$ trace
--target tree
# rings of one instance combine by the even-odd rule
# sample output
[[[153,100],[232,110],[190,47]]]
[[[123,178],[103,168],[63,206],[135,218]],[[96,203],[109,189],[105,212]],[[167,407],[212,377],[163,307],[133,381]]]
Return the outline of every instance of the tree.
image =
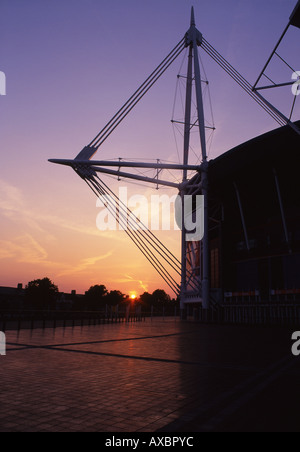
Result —
[[[153,302],[154,304],[158,304],[169,303],[171,300],[170,296],[163,290],[157,289],[157,290],[153,292],[152,296]]]
[[[57,286],[48,278],[42,278],[44,279],[39,279],[29,282],[25,289],[26,299],[27,303],[34,309],[54,309],[56,304],[57,296],[59,291]]]
[[[106,297],[106,302],[108,305],[115,306],[123,302],[126,297],[123,293],[117,290],[113,290],[108,293]]]
[[[146,292],[145,293],[141,295],[140,299],[143,304],[148,307],[150,307],[153,303],[153,297],[150,293]]]
[[[90,289],[86,292],[85,296],[86,302],[86,307],[91,310],[96,310],[102,307],[106,302],[105,300],[108,292],[105,286],[103,285],[97,285],[90,287]]]

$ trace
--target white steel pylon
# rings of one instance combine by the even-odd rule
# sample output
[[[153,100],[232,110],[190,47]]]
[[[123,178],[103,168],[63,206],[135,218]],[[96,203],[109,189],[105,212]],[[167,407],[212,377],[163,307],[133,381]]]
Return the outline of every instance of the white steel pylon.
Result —
[[[192,95],[193,81],[195,88],[197,111],[197,115],[201,148],[202,162],[198,169],[200,175],[201,193],[204,198],[204,208],[202,213],[204,216],[204,230],[202,244],[202,248],[199,242],[188,241],[183,216],[182,233],[182,267],[181,290],[181,309],[183,309],[186,301],[198,302],[201,301],[204,309],[208,309],[210,302],[210,260],[209,241],[208,192],[208,168],[206,144],[205,121],[203,102],[201,75],[198,52],[198,47],[201,46],[203,37],[196,27],[195,21],[194,8],[192,8],[190,28],[186,35],[186,45],[189,49],[186,89],[185,121],[184,132],[184,155],[183,157],[184,165],[188,166],[189,162],[190,136],[192,127],[191,122]],[[183,183],[181,191],[182,204],[182,211],[185,212],[184,203],[185,196],[191,194],[191,188],[184,183],[187,181],[187,169],[183,170]],[[197,194],[201,194],[199,189]]]

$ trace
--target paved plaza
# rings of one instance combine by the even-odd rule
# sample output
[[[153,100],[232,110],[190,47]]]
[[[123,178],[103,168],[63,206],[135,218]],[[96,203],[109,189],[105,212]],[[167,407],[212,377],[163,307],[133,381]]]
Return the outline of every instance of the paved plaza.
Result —
[[[13,331],[6,331],[7,356],[0,356],[0,432],[58,431],[63,432],[88,431],[111,432],[188,432],[231,431],[300,431],[300,358],[294,358],[291,352],[293,330],[280,328],[227,326],[223,325],[204,325],[167,319],[148,320],[146,322],[62,328]]]

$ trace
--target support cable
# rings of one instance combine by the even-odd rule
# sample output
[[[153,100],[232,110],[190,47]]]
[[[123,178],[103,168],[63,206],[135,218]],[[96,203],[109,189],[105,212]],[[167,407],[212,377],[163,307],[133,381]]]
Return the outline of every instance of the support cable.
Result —
[[[119,208],[121,204],[121,213],[125,216],[126,220],[130,219],[130,226],[134,232],[143,236],[144,241],[146,241],[150,247],[154,248],[157,253],[166,261],[168,265],[176,271],[178,275],[181,275],[181,263],[155,235],[137,218],[125,204],[121,202],[117,196],[106,185],[103,181],[98,178],[99,180],[104,186],[105,193],[110,193],[115,199],[119,206]],[[138,231],[136,231],[136,224],[143,228]],[[194,289],[197,290],[197,287],[194,282],[190,284],[194,284]],[[192,278],[193,276],[192,272],[188,271],[189,274]],[[171,258],[167,255],[165,253],[170,254]],[[146,249],[149,249],[148,245]],[[126,211],[124,214],[124,210]],[[176,267],[175,269],[174,264]]]
[[[271,115],[273,119],[281,125],[285,125],[285,123],[280,116],[280,120],[273,111],[264,104],[262,100],[258,97],[252,89],[251,85],[216,51],[212,48],[207,47],[203,46],[203,48],[225,72],[227,72],[229,76],[235,80],[238,85],[242,88],[267,112]]]
[[[128,109],[124,112],[122,116],[115,121],[114,122],[110,127],[111,130],[108,130],[105,135],[96,142],[94,146],[97,150],[105,141],[128,115],[140,101],[147,93],[151,88],[159,79],[164,73],[168,68],[176,59],[180,54],[183,50],[184,46],[175,56],[169,63],[167,67],[158,75],[157,76],[147,88],[139,97],[135,98],[133,102],[127,107]]]
[[[121,207],[123,209],[131,216],[135,217],[140,226],[145,230],[143,231],[147,236],[149,240],[153,242],[155,246],[159,248],[164,254],[164,259],[170,259],[174,265],[176,265],[180,271],[181,265],[180,259],[177,259],[175,255],[169,251],[169,249],[145,226],[131,211],[117,196],[98,176],[99,180],[104,187],[107,192],[112,196]]]
[[[118,223],[125,231],[129,237],[139,249],[159,274],[177,295],[179,292],[179,287],[174,279],[166,269],[164,265],[159,261],[157,257],[149,247],[150,246],[174,269],[179,276],[180,274],[180,266],[177,265],[177,269],[173,267],[173,263],[166,255],[161,253],[157,247],[149,241],[149,236],[147,237],[146,233],[148,233],[159,243],[161,243],[151,231],[147,230],[136,230],[136,224],[137,224],[141,227],[141,221],[123,204],[120,210],[120,204],[122,204],[117,196],[97,177],[98,181],[93,178],[84,178],[85,181],[92,190],[97,196],[102,195],[106,196],[107,207],[110,213],[115,216]],[[199,290],[198,286],[193,281],[189,281],[194,290]],[[116,203],[112,199],[110,192],[118,203],[118,211],[116,216]],[[179,262],[175,256],[163,245],[162,245],[165,250]],[[191,280],[193,277],[192,272],[189,272]],[[133,219],[135,219],[137,223],[134,223]]]
[[[141,221],[127,208],[126,210],[123,208],[120,209],[120,200],[116,205],[116,202],[112,200],[112,198],[107,190],[97,181],[92,181],[94,188],[99,191],[100,194],[104,194],[106,197],[106,201],[110,203],[113,207],[118,206],[118,215],[121,215],[126,221],[126,231],[129,224],[129,230],[138,236],[143,234],[140,233],[148,232],[141,229],[137,230],[135,225],[141,226]],[[160,253],[161,255],[174,270],[180,275],[179,267],[175,268],[170,260],[168,261],[166,256]],[[145,241],[149,243],[155,250],[155,251],[159,252],[158,249],[153,246],[146,237]],[[116,197],[116,198],[118,202],[118,198]]]
[[[184,41],[184,37],[163,61],[138,89],[108,123],[91,142],[88,146],[98,149],[101,145],[110,135],[115,129],[126,117],[132,110],[136,105],[145,95],[150,89],[169,67],[182,52],[185,48]]]
[[[223,58],[203,37],[202,47],[206,52],[210,56],[232,77],[257,103],[281,126],[286,125],[289,119],[283,117],[276,109],[271,108],[262,96],[261,96],[254,90],[249,82],[236,70],[231,65],[228,61]]]
[[[138,236],[138,231],[128,228],[128,216],[122,212],[118,212],[116,219],[118,223],[135,244],[151,264],[173,291],[177,294],[179,294],[179,288],[176,281],[159,261],[158,259],[149,248],[148,246],[143,243],[142,239]],[[108,211],[113,215],[115,215],[115,204],[112,200],[107,191],[99,185],[99,184],[92,180],[85,179],[85,181],[95,194],[99,197],[99,195],[106,195],[107,207]]]
[[[287,62],[287,61],[284,60],[284,58],[282,58],[276,51],[275,54],[292,72],[296,72],[296,70],[291,67]]]
[[[294,96],[294,98],[292,106],[290,115],[289,119],[291,122],[292,118],[294,111],[296,103],[297,97],[299,96]]]
[[[203,49],[223,68],[245,91],[281,126],[286,125],[286,121],[279,115],[268,106],[264,102],[262,98],[254,91],[253,91],[252,87],[249,82],[245,79],[216,51],[211,46],[207,47],[203,46]]]

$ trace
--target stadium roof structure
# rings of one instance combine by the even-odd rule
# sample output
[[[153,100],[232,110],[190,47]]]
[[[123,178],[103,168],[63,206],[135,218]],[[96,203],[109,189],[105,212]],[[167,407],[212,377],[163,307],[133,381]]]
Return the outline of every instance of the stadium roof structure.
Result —
[[[277,84],[267,77],[266,70],[274,56],[279,59],[290,68],[291,66],[276,52],[291,24],[299,28],[300,1],[299,1],[284,32],[254,86],[250,83],[207,41],[196,27],[194,8],[191,13],[190,27],[180,41],[91,142],[72,160],[52,159],[50,162],[71,167],[86,183],[97,196],[106,196],[109,201],[108,208],[113,212],[114,202],[118,203],[117,221],[123,226],[128,226],[126,233],[173,291],[181,297],[181,306],[184,306],[185,300],[190,297],[186,286],[192,287],[193,296],[201,302],[205,310],[211,305],[210,280],[209,204],[209,193],[208,172],[215,173],[220,167],[222,174],[229,175],[233,165],[243,165],[247,159],[253,159],[271,151],[264,149],[259,143],[264,140],[259,137],[232,150],[212,162],[208,161],[206,134],[207,127],[203,99],[203,83],[208,84],[201,75],[201,67],[198,48],[204,51],[213,60],[267,113],[288,133],[293,133],[299,142],[300,124],[291,121],[298,93],[295,96],[290,117],[285,115],[261,94],[262,90],[292,85],[296,81]],[[158,160],[154,163],[124,161],[121,157],[116,161],[93,160],[93,157],[109,137],[174,62],[187,48],[188,58],[186,81],[186,88],[182,162],[175,164],[165,163]],[[182,214],[182,255],[180,260],[171,253],[161,241],[134,216],[127,206],[123,205],[107,184],[99,177],[99,173],[120,178],[127,178],[160,186],[171,187],[178,190],[182,199],[183,212],[185,195],[196,194],[200,189],[203,199],[204,234],[201,243],[201,258],[197,257],[199,245],[186,240],[188,235]],[[198,129],[200,142],[197,165],[190,165],[191,148],[190,143],[191,133],[194,128]],[[162,174],[163,169],[179,171],[176,183],[163,179]],[[152,177],[139,174],[135,171],[145,168],[155,171]],[[257,86],[263,77],[268,79],[269,86]],[[197,110],[196,119],[191,117],[193,104]],[[278,131],[270,133],[269,137],[274,137],[274,147]],[[190,172],[197,173],[194,179],[190,177]],[[190,265],[189,256],[192,256],[194,264]],[[198,262],[200,258],[202,262],[200,273]],[[172,276],[173,269],[178,275]],[[182,278],[179,284],[177,277]],[[135,229],[138,224],[140,229]]]
[[[299,0],[291,16],[290,17],[290,24],[298,28],[300,28],[300,0]]]
[[[232,180],[233,175],[242,174],[248,171],[248,168],[255,164],[259,167],[263,161],[267,161],[270,165],[275,163],[282,164],[283,160],[282,156],[289,166],[293,162],[297,163],[299,158],[300,142],[300,138],[293,131],[290,127],[286,126],[271,131],[259,136],[237,146],[221,155],[215,159],[209,162],[209,175],[211,184],[219,183],[225,180]],[[300,128],[300,120],[295,123]]]

